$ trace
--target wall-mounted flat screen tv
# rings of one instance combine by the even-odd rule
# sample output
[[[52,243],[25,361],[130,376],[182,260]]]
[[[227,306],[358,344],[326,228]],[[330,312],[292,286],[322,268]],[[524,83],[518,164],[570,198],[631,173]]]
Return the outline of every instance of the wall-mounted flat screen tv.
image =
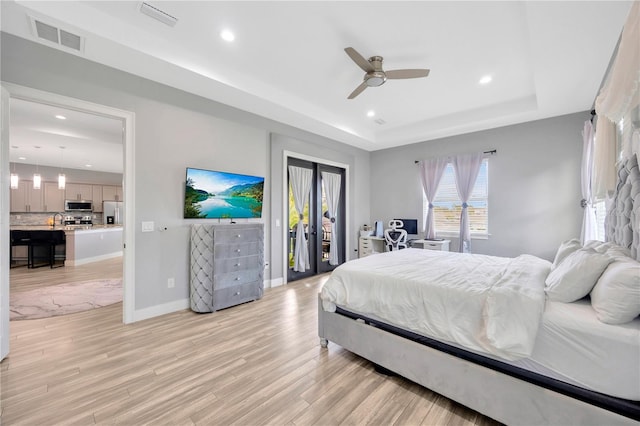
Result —
[[[192,168],[186,168],[186,179],[184,205],[184,218],[260,218],[262,213],[264,177],[255,176]]]

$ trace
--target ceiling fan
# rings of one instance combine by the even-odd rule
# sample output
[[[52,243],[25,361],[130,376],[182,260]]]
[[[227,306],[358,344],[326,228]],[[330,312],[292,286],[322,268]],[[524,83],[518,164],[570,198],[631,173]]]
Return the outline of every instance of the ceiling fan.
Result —
[[[352,100],[368,87],[374,87],[381,86],[388,79],[403,79],[427,77],[429,73],[430,69],[404,69],[385,71],[382,68],[383,57],[379,56],[372,56],[367,60],[352,47],[348,47],[344,49],[347,54],[361,69],[365,71],[364,81],[347,97]]]

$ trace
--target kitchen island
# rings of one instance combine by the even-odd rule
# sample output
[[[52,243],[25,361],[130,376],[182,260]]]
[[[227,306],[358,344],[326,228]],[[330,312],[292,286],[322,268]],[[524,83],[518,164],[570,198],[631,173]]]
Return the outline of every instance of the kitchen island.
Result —
[[[64,231],[66,240],[65,255],[65,266],[76,266],[120,256],[123,256],[123,230],[122,225],[107,225],[67,226],[59,225],[57,226],[11,226],[10,230],[45,231]],[[19,258],[21,253],[16,252],[14,258]],[[26,259],[26,250],[23,255]]]

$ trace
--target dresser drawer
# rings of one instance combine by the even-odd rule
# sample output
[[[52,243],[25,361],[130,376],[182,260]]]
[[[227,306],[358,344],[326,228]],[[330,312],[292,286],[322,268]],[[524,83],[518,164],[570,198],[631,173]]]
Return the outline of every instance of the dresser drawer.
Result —
[[[242,285],[249,282],[258,281],[262,281],[263,278],[261,269],[253,269],[251,270],[246,270],[221,274],[214,273],[213,289],[216,290],[234,286]]]
[[[232,258],[221,258],[214,261],[213,271],[217,274],[221,274],[240,271],[244,270],[259,269],[264,267],[262,255],[257,255]]]
[[[412,243],[412,247],[438,251],[450,251],[450,240],[414,240]]]
[[[263,293],[262,282],[255,281],[257,282],[248,283],[238,286],[215,290],[213,293],[213,311],[246,302],[256,300],[261,298]]]
[[[249,242],[255,242],[262,241],[262,232],[260,228],[253,227],[244,229],[240,228],[224,229],[215,229],[215,244],[233,244]]]
[[[214,260],[241,257],[253,255],[260,253],[262,253],[262,241],[258,242],[252,242],[232,244],[219,244],[216,239],[214,249]]]

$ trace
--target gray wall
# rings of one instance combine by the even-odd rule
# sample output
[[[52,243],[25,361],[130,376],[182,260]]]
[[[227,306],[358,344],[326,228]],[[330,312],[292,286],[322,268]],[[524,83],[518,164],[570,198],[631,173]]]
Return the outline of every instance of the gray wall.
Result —
[[[395,217],[419,217],[419,230],[423,227],[422,206],[422,193],[417,165],[413,161],[433,157],[497,149],[497,154],[489,159],[489,240],[472,240],[472,252],[509,257],[526,253],[552,260],[560,241],[580,236],[582,216],[580,182],[580,166],[582,151],[582,129],[584,121],[590,117],[588,111],[574,114],[415,144],[387,150],[375,151],[371,156],[371,219],[387,221]],[[458,238],[452,238],[452,250],[458,248]]]
[[[195,221],[182,219],[185,167],[189,166],[265,176],[265,201],[262,221],[267,223],[265,241],[271,241],[271,176],[281,176],[281,171],[273,168],[269,134],[273,132],[294,138],[310,152],[324,151],[323,146],[329,146],[332,159],[342,158],[342,154],[356,158],[360,171],[354,186],[363,184],[368,178],[368,153],[264,118],[123,72],[16,37],[1,33],[2,80],[16,84],[133,112],[135,113],[135,242],[135,310],[167,304],[188,298],[189,250],[189,225]],[[265,257],[271,265],[282,265],[281,250],[271,253],[271,246],[267,243]],[[161,232],[141,233],[141,221],[155,221],[157,227],[168,229]],[[362,203],[360,216],[368,216],[368,193],[363,190],[361,195]],[[167,278],[175,278],[175,288],[167,288]],[[283,271],[272,272],[274,278]]]

